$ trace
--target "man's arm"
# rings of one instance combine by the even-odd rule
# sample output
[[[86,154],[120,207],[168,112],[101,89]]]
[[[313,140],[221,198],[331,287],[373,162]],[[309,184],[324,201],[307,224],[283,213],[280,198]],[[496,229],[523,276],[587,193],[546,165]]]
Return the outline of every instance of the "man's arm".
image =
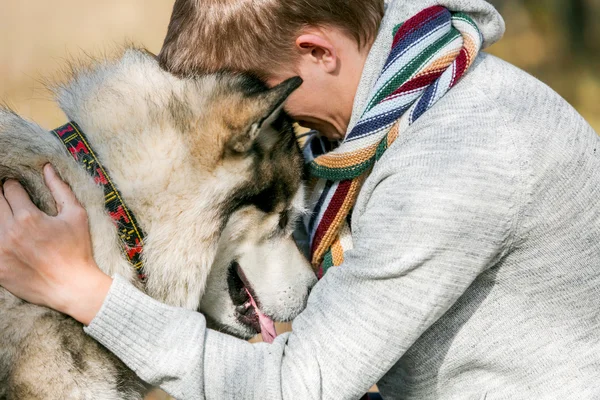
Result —
[[[511,227],[518,212],[516,197],[518,182],[509,160],[481,151],[458,154],[449,149],[437,154],[397,153],[393,159],[385,160],[386,170],[378,172],[375,186],[362,214],[353,220],[354,249],[345,253],[345,263],[340,267],[331,269],[312,291],[306,309],[294,320],[292,332],[278,337],[273,344],[251,344],[208,329],[201,314],[162,305],[139,292],[120,278],[115,281],[101,311],[86,331],[121,358],[145,380],[161,386],[177,398],[186,399],[266,398],[273,399],[356,399],[388,371],[423,333],[454,304],[481,272],[493,265],[509,249]],[[491,159],[505,164],[500,169]]]

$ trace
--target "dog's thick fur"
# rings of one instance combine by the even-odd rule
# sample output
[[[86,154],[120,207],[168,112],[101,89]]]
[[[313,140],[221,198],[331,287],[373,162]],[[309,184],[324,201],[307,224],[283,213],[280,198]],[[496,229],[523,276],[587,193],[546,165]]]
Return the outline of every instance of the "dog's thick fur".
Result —
[[[151,296],[167,304],[203,311],[211,326],[246,339],[257,332],[251,325],[241,323],[236,309],[241,287],[234,266],[240,265],[263,312],[276,320],[289,320],[299,313],[316,278],[291,238],[292,222],[304,203],[301,180],[302,162],[289,118],[280,110],[284,100],[300,83],[292,79],[270,90],[257,80],[244,76],[221,74],[179,79],[160,69],[154,57],[141,50],[127,50],[120,60],[99,62],[76,73],[68,83],[57,88],[57,98],[68,118],[79,124],[147,235],[143,256],[148,279],[144,289]],[[64,315],[23,302],[0,287],[0,399],[140,399],[147,388],[123,364],[83,333],[82,326]],[[135,282],[135,272],[124,257],[115,226],[104,209],[103,192],[67,152],[55,136],[5,109],[0,112],[0,180],[16,179],[23,183],[36,204],[47,213],[56,214],[55,204],[41,177],[42,166],[50,161],[69,184],[88,213],[95,259],[106,274],[119,274]]]

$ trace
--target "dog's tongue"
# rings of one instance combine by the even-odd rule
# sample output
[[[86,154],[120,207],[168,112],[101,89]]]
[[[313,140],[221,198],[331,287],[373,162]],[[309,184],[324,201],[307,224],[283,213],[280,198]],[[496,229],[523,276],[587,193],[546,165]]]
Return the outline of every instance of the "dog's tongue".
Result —
[[[259,318],[261,333],[263,341],[268,343],[272,343],[274,339],[277,335],[274,323],[272,319],[262,313],[259,309],[253,297],[247,289],[246,290],[250,299],[251,304],[254,308]]]

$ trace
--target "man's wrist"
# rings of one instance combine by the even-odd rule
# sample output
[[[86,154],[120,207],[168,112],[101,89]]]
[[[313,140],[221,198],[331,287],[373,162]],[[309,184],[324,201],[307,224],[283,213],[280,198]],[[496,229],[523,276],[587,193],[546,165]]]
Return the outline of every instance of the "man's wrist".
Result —
[[[68,315],[85,325],[88,326],[100,310],[104,301],[107,296],[113,281],[113,279],[94,266],[95,267],[86,270],[94,272],[87,273],[76,282],[72,286],[71,290],[68,296],[69,300],[62,308],[62,312]]]

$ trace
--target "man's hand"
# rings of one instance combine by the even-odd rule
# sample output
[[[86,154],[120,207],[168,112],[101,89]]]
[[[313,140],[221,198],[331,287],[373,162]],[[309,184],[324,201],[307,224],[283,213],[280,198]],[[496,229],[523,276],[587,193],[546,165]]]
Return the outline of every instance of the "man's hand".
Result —
[[[42,212],[33,204],[24,188],[17,181],[6,181],[0,191],[0,285],[15,295],[32,303],[49,307],[70,315],[84,324],[88,325],[99,310],[112,282],[111,278],[106,275],[98,268],[93,258],[92,248],[86,213],[68,186],[58,176],[49,164],[44,167],[45,180],[56,202],[58,213],[57,217],[51,217]]]

